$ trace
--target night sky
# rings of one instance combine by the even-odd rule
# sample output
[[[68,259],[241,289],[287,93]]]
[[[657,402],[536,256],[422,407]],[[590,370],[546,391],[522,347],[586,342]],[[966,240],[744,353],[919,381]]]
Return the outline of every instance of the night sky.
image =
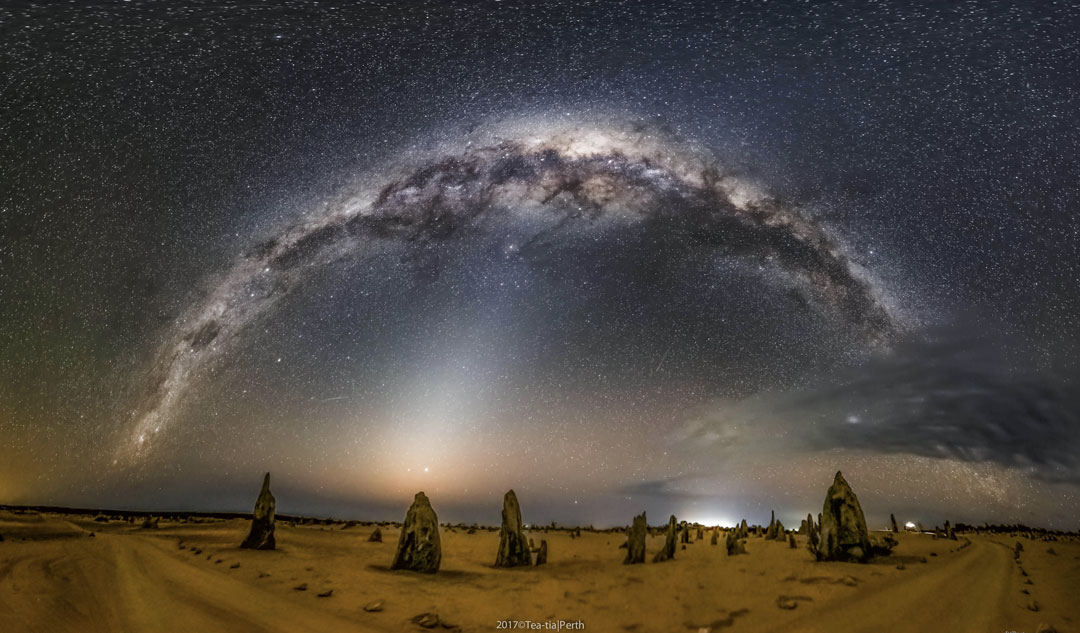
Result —
[[[771,508],[788,526],[818,510],[835,470],[843,470],[875,527],[887,520],[1021,522],[1064,529],[1080,529],[1080,8],[1069,3],[517,2],[210,3],[5,3],[0,6],[0,502],[145,509],[247,510],[269,470],[281,512],[399,520],[416,490],[425,490],[442,520],[498,522],[501,494],[514,487],[527,521],[624,525],[639,511],[709,522],[767,522]]]

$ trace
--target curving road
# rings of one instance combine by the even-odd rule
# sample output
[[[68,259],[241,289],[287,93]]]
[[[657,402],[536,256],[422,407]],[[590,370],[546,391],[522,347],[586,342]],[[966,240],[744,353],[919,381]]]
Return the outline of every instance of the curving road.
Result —
[[[314,631],[322,633],[369,630],[359,625],[299,604],[214,570],[193,565],[164,550],[166,542],[137,536],[100,534],[95,538],[60,538],[25,544],[23,555],[7,559],[0,569],[0,631],[21,631],[46,633],[107,631],[114,632],[140,631],[198,633],[216,631],[243,633]]]
[[[930,633],[938,631],[982,633],[1012,630],[1035,630],[1016,623],[1015,599],[1018,573],[1009,550],[997,544],[975,539],[970,546],[945,558],[934,558],[927,566],[917,562],[908,565],[908,570],[885,583],[869,586],[821,604],[793,622],[777,628],[778,632],[825,630],[877,633],[894,632]]]

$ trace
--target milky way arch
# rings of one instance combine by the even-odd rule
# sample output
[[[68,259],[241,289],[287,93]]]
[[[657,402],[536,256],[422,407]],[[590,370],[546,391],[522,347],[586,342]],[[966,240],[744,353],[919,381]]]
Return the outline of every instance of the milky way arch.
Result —
[[[380,182],[367,193],[344,197],[247,251],[200,302],[188,311],[165,338],[155,355],[129,438],[120,448],[118,459],[139,457],[171,422],[190,387],[250,324],[265,316],[304,279],[306,271],[349,257],[361,257],[379,244],[441,241],[492,220],[536,219],[546,226],[534,237],[556,239],[564,227],[581,224],[595,227],[658,224],[692,245],[715,249],[718,254],[766,256],[778,270],[805,284],[849,326],[870,344],[887,344],[899,327],[870,284],[859,275],[836,243],[816,224],[793,208],[762,195],[729,175],[715,162],[645,130],[564,129],[499,138],[421,160]]]

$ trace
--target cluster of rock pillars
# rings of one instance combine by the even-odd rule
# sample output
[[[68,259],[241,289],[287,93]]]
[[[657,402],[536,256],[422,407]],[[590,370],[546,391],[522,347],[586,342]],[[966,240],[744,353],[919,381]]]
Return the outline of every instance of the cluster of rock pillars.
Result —
[[[857,497],[841,474],[837,472],[816,522],[811,514],[803,521],[798,533],[809,535],[809,550],[821,561],[845,561],[866,562],[873,553],[863,512]],[[418,491],[402,525],[391,569],[436,573],[441,565],[442,551],[437,516],[424,492]],[[548,556],[547,542],[543,539],[536,548],[525,535],[520,506],[514,490],[510,490],[504,495],[499,545],[494,566],[507,568],[545,564]],[[275,549],[275,499],[270,490],[270,474],[267,473],[255,505],[250,532],[240,547],[264,550]],[[649,532],[645,512],[635,517],[628,531],[626,543],[619,547],[627,549],[624,564],[643,564],[646,559],[645,542]],[[662,548],[653,555],[652,562],[661,562],[674,559],[679,541],[689,544],[692,525],[678,522],[673,514],[664,529],[665,541]],[[737,527],[726,532],[725,544],[728,555],[746,554],[745,541],[752,531],[744,519]],[[766,540],[787,540],[792,548],[796,547],[794,538],[774,516],[764,534]],[[715,526],[711,531],[710,544],[718,545],[720,532]],[[696,540],[704,540],[704,528],[696,525]],[[377,529],[371,540],[381,540],[381,531]],[[895,531],[895,519],[891,519]]]

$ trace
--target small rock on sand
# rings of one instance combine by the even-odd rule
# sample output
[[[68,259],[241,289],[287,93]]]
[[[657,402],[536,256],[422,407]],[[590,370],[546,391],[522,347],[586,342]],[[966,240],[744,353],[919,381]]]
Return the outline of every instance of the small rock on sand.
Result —
[[[369,612],[379,612],[383,610],[384,606],[384,600],[376,600],[367,604],[363,607],[364,611]]]
[[[440,624],[438,615],[433,613],[422,613],[412,618],[411,621],[423,628],[434,628]]]
[[[380,543],[384,541],[383,540],[381,529],[377,526],[369,537],[368,542],[376,542]]]

